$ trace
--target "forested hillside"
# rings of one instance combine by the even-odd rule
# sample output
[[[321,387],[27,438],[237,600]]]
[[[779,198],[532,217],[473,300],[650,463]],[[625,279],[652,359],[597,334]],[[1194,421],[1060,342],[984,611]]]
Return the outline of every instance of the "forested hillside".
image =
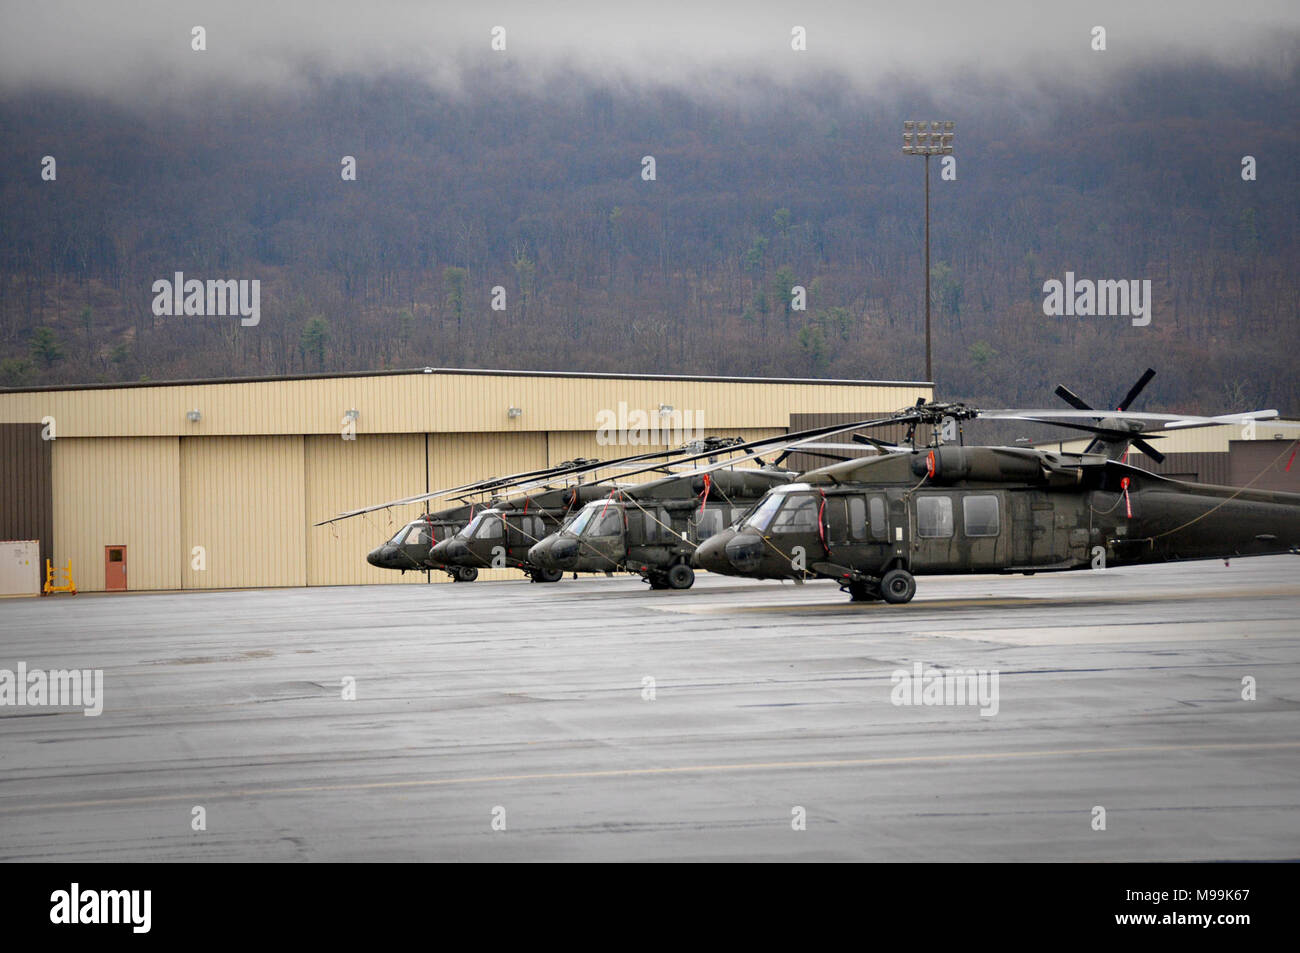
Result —
[[[145,111],[63,94],[11,91],[0,104],[0,386],[280,374],[424,366],[903,379],[922,378],[922,160],[901,154],[902,119],[956,119],[957,180],[944,182],[932,165],[935,374],[941,395],[998,404],[1041,405],[1059,380],[1100,401],[1121,393],[1146,365],[1161,371],[1144,400],[1146,408],[1213,411],[1263,405],[1300,413],[1296,126],[1297,83],[1185,64],[1138,73],[1106,90],[1041,89],[1031,98],[971,87],[959,103],[932,102],[914,87],[858,92],[832,76],[792,89],[753,81],[742,104],[704,91],[608,84],[576,74],[538,84],[507,74],[470,73],[456,92],[397,76],[322,80],[307,93],[259,99],[227,92]],[[1042,284],[1069,272],[1088,279],[1151,279],[1152,323],[1136,328],[1124,317],[1045,317]],[[260,324],[245,328],[233,317],[155,317],[152,283],[173,277],[261,280]],[[807,288],[807,310],[790,309],[792,286]],[[342,157],[356,157],[357,181],[340,178]],[[1244,155],[1256,157],[1257,181],[1242,181]],[[55,156],[57,180],[42,180],[41,158]],[[493,287],[505,288],[505,311],[491,309]],[[656,180],[642,179],[643,156],[654,156]]]

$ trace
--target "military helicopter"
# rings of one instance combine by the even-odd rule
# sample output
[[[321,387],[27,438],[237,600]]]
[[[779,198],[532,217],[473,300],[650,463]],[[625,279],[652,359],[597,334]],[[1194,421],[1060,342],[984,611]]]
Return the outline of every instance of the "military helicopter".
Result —
[[[552,583],[564,578],[562,570],[540,564],[528,558],[529,549],[564,523],[574,507],[607,494],[607,488],[598,484],[579,484],[569,488],[558,488],[498,501],[480,509],[458,532],[437,542],[428,556],[431,560],[449,567],[449,571],[477,574],[479,567],[521,569],[533,582]]]
[[[534,582],[556,582],[564,572],[527,562],[528,549],[555,529],[573,512],[590,500],[605,498],[614,475],[585,484],[581,481],[599,470],[619,468],[637,473],[658,471],[680,456],[689,462],[734,447],[742,449],[741,439],[709,437],[678,448],[666,448],[604,461],[582,457],[548,467],[483,480],[351,510],[313,524],[318,527],[392,507],[455,496],[458,505],[426,513],[402,526],[390,539],[367,554],[370,565],[400,572],[442,570],[456,582],[474,582],[481,567],[522,569]],[[523,489],[525,493],[505,499],[500,494],[512,489]],[[554,488],[548,484],[577,480],[576,485]],[[772,440],[752,444],[767,446]],[[818,428],[818,434],[833,428]]]
[[[1148,442],[1159,437],[1154,431],[1272,419],[1277,411],[1206,417],[1130,413],[1127,409],[1156,372],[1148,369],[1113,412],[1094,410],[1064,386],[1056,389],[1073,411],[979,411],[961,404],[919,404],[869,425],[908,424],[907,446],[889,445],[857,433],[854,437],[882,451],[877,457],[840,462],[806,472],[795,481],[773,489],[744,519],[700,545],[694,556],[695,566],[723,574],[772,579],[832,578],[855,601],[909,602],[916,592],[916,575],[970,573],[1034,573],[1177,560],[1300,552],[1300,494],[1188,483],[1163,477],[1123,462],[1131,446],[1160,462],[1165,457]],[[1079,454],[1028,447],[942,445],[942,428],[961,434],[962,422],[979,417],[1054,424],[1091,433],[1094,440]],[[931,443],[918,447],[914,434],[920,426],[932,429]]]
[[[690,560],[697,545],[740,517],[772,487],[793,479],[796,473],[767,467],[759,469],[733,470],[670,477],[626,489],[615,490],[589,502],[561,528],[540,541],[528,551],[528,562],[561,572],[635,572],[654,589],[687,589],[693,585],[695,576]]]
[[[456,582],[473,582],[478,576],[477,568],[470,565],[456,565],[431,558],[434,545],[454,536],[468,525],[484,507],[481,503],[462,501],[470,498],[496,492],[524,481],[583,473],[600,464],[598,460],[579,458],[549,467],[482,480],[456,487],[351,510],[312,525],[321,526],[384,509],[449,496],[457,496],[461,501],[456,506],[426,513],[404,525],[387,541],[370,552],[366,559],[372,566],[404,572],[411,571],[443,570]]]
[[[868,421],[820,427],[746,443],[715,441],[693,456],[675,462],[679,466],[707,456],[709,464],[636,486],[612,489],[607,495],[588,501],[576,516],[528,550],[528,563],[559,572],[630,572],[638,575],[654,589],[688,589],[694,584],[695,573],[690,559],[698,545],[747,512],[768,491],[795,478],[795,471],[781,469],[781,463],[795,451],[844,461],[845,457],[819,451],[841,445],[812,443],[822,438],[857,428]],[[760,465],[756,468],[735,469],[736,464],[752,460]],[[758,454],[776,450],[778,454],[770,464]]]

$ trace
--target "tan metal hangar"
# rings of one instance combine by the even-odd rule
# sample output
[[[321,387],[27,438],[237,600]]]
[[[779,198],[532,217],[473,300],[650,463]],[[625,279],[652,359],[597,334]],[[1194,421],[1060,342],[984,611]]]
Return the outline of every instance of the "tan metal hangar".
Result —
[[[815,420],[850,420],[889,413],[932,395],[932,385],[920,382],[735,378],[420,368],[357,374],[0,390],[0,540],[40,540],[40,559],[71,566],[78,590],[159,590],[426,582],[423,572],[400,575],[367,565],[366,553],[423,510],[418,503],[319,528],[310,525],[344,510],[581,457],[608,459],[705,435],[756,438],[779,435]],[[509,570],[484,571],[483,578],[518,576]]]

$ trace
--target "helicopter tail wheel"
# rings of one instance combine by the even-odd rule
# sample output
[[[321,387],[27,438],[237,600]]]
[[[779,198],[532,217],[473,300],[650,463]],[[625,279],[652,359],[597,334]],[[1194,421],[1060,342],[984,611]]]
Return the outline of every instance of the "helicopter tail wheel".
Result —
[[[560,581],[564,575],[563,571],[555,570],[535,570],[530,575],[533,582],[542,583],[554,583]]]
[[[472,582],[476,580],[478,575],[478,569],[471,567],[459,567],[455,570],[453,578],[455,582]]]
[[[910,601],[916,593],[916,582],[911,573],[903,569],[893,569],[886,573],[881,581],[881,593],[885,601],[892,604],[901,604]]]
[[[667,581],[670,588],[681,590],[688,589],[693,585],[695,578],[693,569],[684,563],[677,563],[670,568],[667,575]]]

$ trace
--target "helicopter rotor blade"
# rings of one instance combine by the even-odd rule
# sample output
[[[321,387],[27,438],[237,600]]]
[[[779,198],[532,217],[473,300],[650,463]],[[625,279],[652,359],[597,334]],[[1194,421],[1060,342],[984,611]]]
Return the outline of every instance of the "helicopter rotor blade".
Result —
[[[1071,391],[1063,385],[1058,385],[1054,393],[1064,401],[1077,410],[1086,411],[1091,411],[1093,408]]]
[[[1120,402],[1117,407],[1117,411],[1125,411],[1130,407],[1132,403],[1156,374],[1154,369],[1148,368],[1129,390],[1125,396]]]
[[[1139,438],[1132,441],[1133,446],[1152,459],[1158,464],[1164,462],[1166,455],[1152,447],[1145,439]]]

